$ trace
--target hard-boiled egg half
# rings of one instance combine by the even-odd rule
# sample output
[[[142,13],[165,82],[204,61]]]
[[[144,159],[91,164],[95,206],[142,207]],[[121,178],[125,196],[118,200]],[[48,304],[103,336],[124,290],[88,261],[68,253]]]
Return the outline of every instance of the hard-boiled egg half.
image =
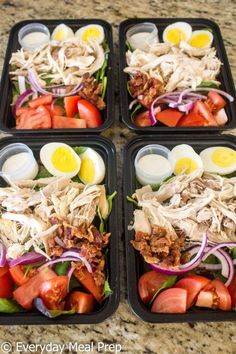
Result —
[[[198,48],[210,48],[213,41],[213,35],[210,31],[206,30],[195,30],[197,31],[193,31],[191,36],[188,42],[191,47]]]
[[[81,161],[81,165],[79,173],[79,177],[82,182],[86,184],[98,184],[102,182],[104,178],[105,174],[105,166],[104,162],[102,158],[96,151],[91,148],[87,148],[80,156]]]
[[[188,23],[184,22],[176,22],[166,27],[163,33],[163,41],[172,45],[179,45],[179,44],[181,41],[188,42],[191,36],[192,32],[192,28]]]
[[[236,169],[236,151],[230,148],[220,146],[218,147],[212,147],[204,149],[200,154],[200,156],[203,162],[205,172],[214,173],[216,173],[224,175],[234,172]]]
[[[43,146],[40,151],[40,159],[42,163],[49,172],[54,176],[64,176],[70,178],[74,177],[79,173],[81,165],[81,159],[71,147],[65,143],[61,143],[53,142],[54,143],[49,143]]]
[[[104,30],[102,26],[96,24],[92,24],[90,25],[84,26],[77,30],[75,34],[75,36],[81,40],[83,42],[87,44],[91,42],[96,42],[99,44],[101,44],[104,40]]]
[[[68,39],[74,37],[74,33],[72,29],[71,28],[64,24],[57,25],[53,32],[51,36],[51,39],[57,41],[63,41]]]
[[[174,173],[175,175],[184,174],[190,174],[197,170],[197,169],[201,169],[203,172],[203,165],[202,161],[200,157],[194,150],[192,147],[186,144],[182,144],[174,147],[168,155],[168,158],[173,168]]]

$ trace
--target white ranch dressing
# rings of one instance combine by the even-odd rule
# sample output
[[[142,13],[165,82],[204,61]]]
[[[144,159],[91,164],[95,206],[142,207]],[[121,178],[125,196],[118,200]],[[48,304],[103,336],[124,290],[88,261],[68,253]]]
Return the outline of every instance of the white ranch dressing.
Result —
[[[38,165],[34,158],[28,153],[27,152],[23,152],[10,156],[3,164],[2,169],[2,173],[9,175],[10,179],[15,181],[17,180],[34,179],[36,176],[38,172]],[[27,168],[23,168],[26,167],[27,165]]]
[[[164,157],[160,155],[154,154],[149,154],[149,155],[142,156],[138,162],[138,165],[141,170],[147,174],[154,177],[158,177],[163,175],[163,174],[167,173],[171,170],[171,166],[169,161]]]
[[[22,46],[26,48],[36,48],[48,42],[49,40],[48,36],[45,33],[38,31],[37,32],[33,32],[29,33],[22,38]]]

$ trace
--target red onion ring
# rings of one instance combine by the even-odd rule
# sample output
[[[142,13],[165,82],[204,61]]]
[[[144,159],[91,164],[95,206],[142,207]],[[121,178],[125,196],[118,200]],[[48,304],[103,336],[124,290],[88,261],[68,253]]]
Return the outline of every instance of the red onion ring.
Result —
[[[83,84],[81,83],[77,84],[70,92],[64,93],[66,92],[60,93],[54,93],[42,88],[38,81],[34,71],[31,69],[29,69],[28,73],[28,77],[30,85],[38,92],[39,92],[45,95],[51,94],[55,97],[61,97],[70,96],[77,93],[79,91],[80,91],[83,86]]]
[[[14,266],[22,264],[22,265],[26,265],[43,261],[45,260],[45,257],[42,255],[36,252],[32,251],[33,252],[29,252],[20,257],[15,260],[13,260],[9,261],[9,267],[14,267]]]
[[[0,243],[0,267],[4,267],[6,264],[6,255],[7,251],[6,250],[6,246],[2,243]]]

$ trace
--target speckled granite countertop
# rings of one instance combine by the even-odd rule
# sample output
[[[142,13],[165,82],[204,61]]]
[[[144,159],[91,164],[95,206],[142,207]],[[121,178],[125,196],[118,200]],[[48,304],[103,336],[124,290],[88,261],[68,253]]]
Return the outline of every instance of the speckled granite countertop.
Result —
[[[128,306],[126,298],[123,251],[122,243],[120,247],[121,263],[121,301],[117,313],[100,325],[64,326],[22,326],[0,327],[0,343],[6,341],[14,343],[18,341],[25,344],[36,343],[46,344],[50,342],[59,343],[77,342],[87,344],[92,342],[117,343],[122,345],[122,353],[134,354],[138,353],[149,354],[153,353],[166,354],[174,353],[179,354],[193,353],[206,354],[214,354],[221,353],[228,354],[236,353],[236,322],[215,323],[173,324],[154,325],[145,323],[135,317]],[[122,20],[132,17],[202,17],[211,19],[217,22],[220,26],[225,43],[234,78],[236,81],[236,2],[227,0],[209,1],[200,0],[196,1],[153,0],[137,2],[118,0],[111,2],[107,0],[68,0],[62,1],[58,0],[42,1],[12,0],[0,0],[0,68],[2,66],[9,30],[14,23],[24,19],[57,18],[104,18],[113,25],[115,48],[117,54],[118,25]],[[123,125],[117,123],[115,128],[109,129],[104,135],[109,137],[115,142],[118,152],[118,168],[121,172],[121,160],[122,146],[131,135]],[[117,93],[116,95],[116,121],[119,116]],[[74,353],[83,351],[68,351],[64,353]],[[0,354],[4,353],[3,348],[0,347]],[[31,353],[29,349],[23,353]],[[97,353],[95,349],[89,353]],[[43,353],[53,353],[48,350]],[[11,353],[17,353],[14,349]],[[102,349],[100,352],[105,353]]]

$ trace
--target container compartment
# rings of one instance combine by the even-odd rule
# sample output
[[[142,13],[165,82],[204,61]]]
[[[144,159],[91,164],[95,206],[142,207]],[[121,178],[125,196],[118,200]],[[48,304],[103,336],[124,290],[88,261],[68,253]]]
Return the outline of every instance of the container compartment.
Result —
[[[235,88],[228,60],[226,52],[220,30],[217,24],[210,20],[198,18],[165,18],[167,19],[159,18],[142,18],[140,19],[129,19],[122,22],[119,29],[119,60],[120,66],[119,70],[120,84],[121,119],[128,128],[137,133],[147,134],[151,134],[155,133],[159,134],[166,133],[180,133],[191,132],[195,133],[199,132],[203,133],[218,132],[228,129],[232,129],[236,127],[236,110],[235,101],[231,103],[227,100],[226,112],[228,117],[228,121],[224,126],[212,127],[168,127],[164,126],[142,127],[138,127],[131,121],[130,114],[129,105],[132,100],[127,90],[127,86],[128,74],[124,73],[123,69],[127,66],[126,61],[126,33],[129,28],[137,24],[144,22],[150,22],[155,24],[158,29],[159,38],[161,38],[165,27],[172,23],[179,21],[183,21],[188,23],[192,26],[193,30],[208,29],[213,33],[213,45],[216,49],[216,53],[218,57],[223,64],[218,78],[221,83],[220,89],[225,91],[235,98]]]
[[[22,21],[14,25],[11,30],[8,42],[2,74],[0,90],[0,130],[4,132],[16,135],[47,134],[64,134],[68,133],[73,134],[78,134],[78,132],[83,134],[94,133],[100,133],[110,127],[110,126],[114,121],[114,106],[113,101],[114,95],[113,72],[113,46],[112,29],[110,24],[104,20],[94,19],[62,20],[43,20],[40,19],[36,20],[30,20]],[[18,130],[14,128],[15,124],[15,119],[12,114],[12,110],[10,105],[12,100],[12,85],[9,76],[10,67],[9,63],[12,53],[21,48],[18,42],[18,33],[22,27],[28,24],[37,22],[46,25],[51,33],[57,25],[63,23],[71,27],[74,32],[81,27],[86,25],[93,24],[101,25],[104,29],[105,39],[109,47],[107,74],[107,86],[105,98],[106,107],[102,112],[103,124],[97,128],[69,129],[47,129],[39,130],[35,129],[27,130]]]
[[[108,220],[108,231],[111,232],[111,237],[107,255],[107,275],[111,288],[113,291],[112,295],[107,298],[101,306],[98,305],[94,313],[86,314],[63,315],[54,319],[47,318],[41,314],[36,310],[32,311],[13,314],[12,315],[0,313],[0,325],[16,325],[20,324],[24,325],[33,324],[37,325],[50,324],[93,324],[101,322],[112,315],[117,309],[119,302],[119,294],[120,290],[119,279],[118,242],[117,221],[117,197],[113,201],[113,208]],[[116,154],[114,145],[108,139],[89,135],[84,135],[79,137],[66,136],[56,137],[48,136],[47,138],[33,137],[25,137],[24,139],[17,137],[5,138],[0,141],[0,149],[9,144],[20,142],[23,142],[31,148],[36,159],[38,160],[41,147],[46,143],[53,142],[60,142],[65,143],[73,147],[76,146],[81,145],[90,147],[94,149],[101,155],[104,160],[106,168],[105,183],[107,189],[107,193],[110,194],[117,190],[116,179]],[[5,183],[1,178],[0,183],[1,186],[5,186]]]
[[[135,157],[138,151],[145,146],[151,144],[160,144],[170,149],[179,144],[188,144],[192,146],[194,150],[198,153],[207,147],[219,145],[231,148],[236,150],[236,138],[231,135],[215,135],[173,135],[159,136],[155,135],[143,136],[139,136],[132,139],[126,144],[124,151],[124,182],[123,186],[124,210],[124,217],[126,260],[128,299],[129,305],[136,316],[147,322],[156,323],[194,322],[215,321],[231,321],[236,320],[236,312],[231,311],[229,312],[219,310],[215,310],[195,308],[188,310],[186,314],[170,314],[152,313],[142,302],[138,294],[138,279],[143,274],[146,269],[144,260],[133,247],[130,242],[134,237],[134,231],[129,231],[128,226],[133,217],[134,205],[126,200],[126,195],[131,196],[137,187],[134,164]]]

